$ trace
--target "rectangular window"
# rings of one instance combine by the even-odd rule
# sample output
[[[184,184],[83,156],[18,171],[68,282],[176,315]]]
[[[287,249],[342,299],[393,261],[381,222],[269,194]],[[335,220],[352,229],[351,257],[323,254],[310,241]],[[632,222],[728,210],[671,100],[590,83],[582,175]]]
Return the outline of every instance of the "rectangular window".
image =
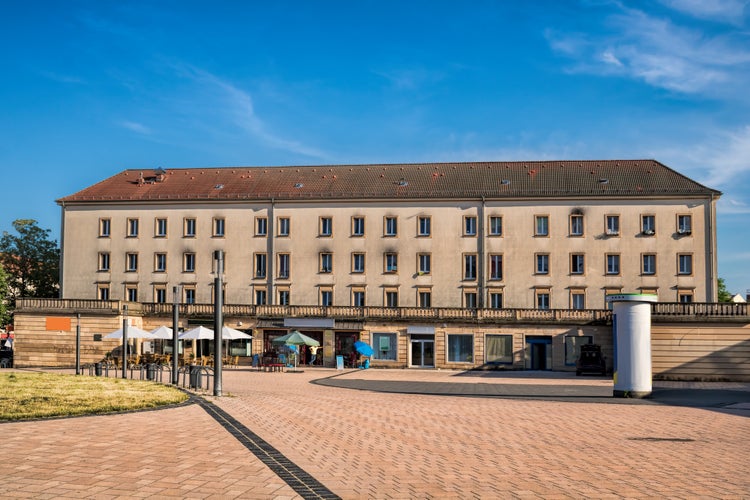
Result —
[[[535,274],[544,275],[549,274],[549,254],[536,254],[536,265]]]
[[[290,305],[290,290],[287,288],[277,288],[278,302],[279,305]]]
[[[267,266],[267,255],[264,253],[256,253],[254,257],[255,262],[254,265],[254,278],[266,278]]]
[[[427,275],[431,273],[431,254],[427,253],[419,253],[418,256],[418,275]]]
[[[690,235],[692,231],[692,219],[691,215],[678,215],[677,220],[677,233],[680,235]]]
[[[332,237],[332,217],[320,217],[319,222],[319,237]]]
[[[500,363],[509,364],[513,362],[513,335],[507,335],[487,334],[485,342],[485,363]]]
[[[268,226],[268,219],[265,217],[255,217],[255,236],[267,236]]]
[[[166,272],[167,268],[167,253],[156,253],[154,257],[154,272]]]
[[[584,274],[585,268],[585,258],[584,254],[571,254],[571,263],[570,272],[571,274],[580,275]]]
[[[678,291],[678,302],[683,303],[692,303],[693,301],[693,292],[691,291]]]
[[[194,253],[183,253],[183,272],[188,272],[192,273],[195,272],[196,264],[196,257]]]
[[[574,367],[580,355],[581,345],[593,344],[593,337],[589,335],[580,336],[566,335],[565,338],[565,365]]]
[[[583,215],[578,214],[574,214],[570,216],[570,236],[583,236],[584,232],[584,219]]]
[[[418,219],[418,230],[417,235],[423,237],[431,235],[431,217],[427,216],[419,216]]]
[[[255,288],[254,292],[255,294],[255,305],[265,305],[267,302],[267,290],[264,288]]]
[[[476,280],[477,276],[477,254],[464,254],[464,267],[463,280]]]
[[[278,237],[286,237],[290,235],[290,217],[278,217]]]
[[[431,289],[417,289],[418,306],[421,308],[431,308]]]
[[[535,236],[545,236],[545,237],[549,235],[549,217],[545,215],[539,215],[535,217]]]
[[[384,273],[396,273],[398,269],[398,253],[384,253]]]
[[[128,218],[127,221],[127,237],[138,237],[139,227],[139,219],[135,218]]]
[[[186,304],[192,304],[196,303],[196,289],[192,287],[185,287],[184,290],[184,299]]]
[[[397,333],[373,333],[372,336],[373,342],[372,346],[374,352],[373,359],[393,361],[397,361],[397,348],[398,344],[397,339]]]
[[[498,216],[489,216],[489,236],[502,236],[503,225],[502,222],[502,217]]]
[[[320,253],[320,266],[319,273],[332,273],[333,261],[333,257],[332,253]]]
[[[184,221],[184,237],[196,237],[196,218],[185,218]]]
[[[388,216],[390,217],[385,217],[384,222],[384,236],[389,237],[393,237],[397,236],[397,217]]]
[[[351,218],[351,235],[354,237],[360,237],[364,236],[365,232],[365,217],[356,216]]]
[[[398,291],[395,289],[385,289],[384,293],[384,297],[385,307],[398,307]]]
[[[477,236],[477,218],[473,216],[465,216],[464,219],[464,236]]]
[[[167,291],[165,287],[163,286],[156,286],[154,289],[154,302],[159,303],[166,303],[167,301]]]
[[[477,296],[477,291],[473,289],[471,290],[465,290],[463,293],[463,297],[464,307],[468,309],[476,309],[478,305]]]
[[[502,254],[489,254],[489,279],[498,281],[503,280],[503,258]]]
[[[573,289],[570,293],[570,308],[576,310],[582,310],[586,308],[585,297],[585,291],[581,289]]]
[[[448,362],[461,363],[473,363],[473,343],[474,345],[473,335],[457,334],[449,334],[447,340],[447,352]]]
[[[225,219],[221,218],[213,218],[213,237],[225,237]]]
[[[109,284],[99,284],[97,288],[97,295],[99,300],[109,300],[110,296],[110,291]]]
[[[352,306],[359,307],[365,307],[365,290],[362,288],[356,288],[352,290],[352,294],[351,298],[352,302]]]
[[[654,275],[656,272],[656,254],[642,254],[642,274],[647,275]]]
[[[489,307],[493,309],[501,309],[503,306],[503,296],[502,292],[498,291],[490,291],[488,295],[489,303]]]
[[[167,237],[167,218],[156,218],[155,221],[155,237]]]
[[[641,218],[641,233],[644,235],[655,235],[655,215],[643,215]]]
[[[106,238],[110,237],[111,233],[111,220],[108,218],[99,219],[99,236]]]
[[[330,288],[320,288],[320,305],[323,306],[329,307],[333,305],[333,290]]]
[[[138,253],[126,253],[126,272],[136,272],[138,269]]]
[[[126,287],[126,301],[131,302],[138,302],[138,290],[136,285],[129,285],[127,286]]]
[[[352,253],[352,264],[351,273],[365,273],[365,253]]]
[[[289,279],[290,275],[290,254],[286,253],[281,253],[277,255],[278,259],[278,279]]]
[[[110,253],[108,252],[100,252],[99,255],[99,271],[109,271],[110,269]]]
[[[678,254],[678,275],[692,275],[693,271],[693,258],[692,254]]]
[[[620,254],[606,254],[606,275],[620,275]]]
[[[606,235],[611,236],[618,236],[620,230],[619,219],[619,215],[607,215],[605,218],[605,231]]]
[[[550,293],[549,289],[537,289],[535,293],[536,297],[536,301],[537,309],[546,310],[550,309]]]

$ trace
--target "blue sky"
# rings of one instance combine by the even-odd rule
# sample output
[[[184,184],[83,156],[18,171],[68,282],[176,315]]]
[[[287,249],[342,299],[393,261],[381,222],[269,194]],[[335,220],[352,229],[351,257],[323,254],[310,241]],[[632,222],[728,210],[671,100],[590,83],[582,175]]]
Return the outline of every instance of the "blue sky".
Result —
[[[750,213],[750,6],[748,0],[561,1],[294,1],[25,1],[4,0],[0,20],[3,77],[0,81],[0,165],[5,175],[0,230],[9,232],[14,219],[32,217],[59,239],[60,211],[55,201],[127,168],[248,166],[438,161],[653,158],[724,194],[719,203],[719,272],[733,294],[750,288],[750,250],[747,238]]]

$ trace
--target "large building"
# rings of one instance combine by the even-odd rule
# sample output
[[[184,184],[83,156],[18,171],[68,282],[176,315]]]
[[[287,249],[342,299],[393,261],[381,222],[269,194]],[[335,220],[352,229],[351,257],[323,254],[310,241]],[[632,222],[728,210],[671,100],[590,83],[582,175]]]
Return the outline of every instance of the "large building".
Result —
[[[290,167],[127,170],[58,201],[62,208],[62,299],[59,304],[36,304],[62,312],[96,311],[119,314],[128,303],[132,321],[149,328],[167,322],[174,289],[179,291],[184,327],[207,320],[213,309],[217,249],[224,251],[223,293],[226,323],[253,333],[253,340],[230,345],[230,353],[248,358],[275,349],[272,340],[297,328],[323,345],[317,361],[331,367],[341,359],[356,364],[355,340],[372,345],[374,366],[401,367],[572,369],[581,343],[601,343],[611,360],[612,336],[605,296],[614,293],[651,293],[664,303],[714,302],[717,296],[715,209],[720,193],[697,183],[654,160],[621,161],[492,162]],[[211,347],[195,344],[191,352],[201,354]],[[301,362],[312,359],[303,348]],[[93,342],[92,354],[104,347]]]
[[[654,293],[663,302],[709,302],[717,300],[717,282],[715,209],[720,192],[706,187],[653,160],[600,161],[495,162],[281,167],[126,170],[58,201],[62,209],[61,298],[124,300],[134,302],[172,302],[172,287],[180,285],[183,303],[212,303],[216,249],[225,251],[224,301],[228,304],[255,304],[437,308],[603,309],[606,294],[625,292]]]

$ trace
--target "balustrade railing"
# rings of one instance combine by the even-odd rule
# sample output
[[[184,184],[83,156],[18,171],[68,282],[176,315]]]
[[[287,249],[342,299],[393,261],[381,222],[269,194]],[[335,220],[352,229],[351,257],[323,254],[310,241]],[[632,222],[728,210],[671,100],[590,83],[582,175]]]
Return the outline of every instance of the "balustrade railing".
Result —
[[[573,310],[569,309],[519,309],[513,308],[493,309],[441,308],[354,306],[278,305],[256,305],[228,304],[223,306],[224,317],[293,318],[307,317],[358,320],[377,319],[427,321],[469,321],[474,322],[503,321],[572,322],[577,323],[611,321],[611,311],[602,309]],[[123,311],[123,306],[127,305],[130,313],[161,316],[172,314],[172,303],[137,303],[80,299],[22,298],[17,301],[16,310],[22,312],[35,310],[108,312],[119,314]],[[664,317],[739,318],[748,318],[748,303],[653,303],[652,312],[654,318]],[[180,315],[187,317],[213,316],[214,304],[182,304],[178,306]]]

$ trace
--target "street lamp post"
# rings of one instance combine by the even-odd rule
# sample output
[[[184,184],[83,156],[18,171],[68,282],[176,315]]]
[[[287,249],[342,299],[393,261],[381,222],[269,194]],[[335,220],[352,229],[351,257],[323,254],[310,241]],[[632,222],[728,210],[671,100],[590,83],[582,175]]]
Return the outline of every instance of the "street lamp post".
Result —
[[[178,381],[179,351],[178,347],[179,343],[178,337],[179,321],[179,307],[180,291],[181,287],[179,285],[173,287],[173,302],[172,329],[173,333],[172,364],[172,384],[177,385]]]
[[[223,299],[222,294],[223,256],[223,250],[216,250],[213,255],[216,260],[216,274],[214,282],[214,396],[222,396],[222,337],[223,321],[222,311]]]
[[[127,378],[128,350],[127,348],[128,344],[128,306],[123,304],[123,312],[122,329],[123,333],[122,338],[122,378],[125,379]]]

